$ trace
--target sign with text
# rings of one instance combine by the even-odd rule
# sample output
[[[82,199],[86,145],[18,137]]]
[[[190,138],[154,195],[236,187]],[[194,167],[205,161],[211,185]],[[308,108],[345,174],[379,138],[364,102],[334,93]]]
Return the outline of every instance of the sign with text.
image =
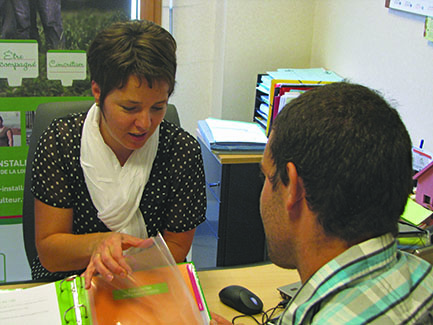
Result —
[[[26,166],[26,160],[20,151],[14,150],[14,152],[10,152],[6,159],[0,159],[0,218],[7,216],[17,216],[22,214],[22,202],[24,178]],[[0,221],[0,224],[9,223],[8,221],[14,221],[11,219],[5,219]]]
[[[35,78],[39,76],[38,63],[38,43],[34,40],[0,40],[0,78],[7,78],[10,87],[21,86],[22,78]]]
[[[74,51],[51,50],[47,52],[47,78],[50,80],[61,80],[63,86],[72,86],[73,80],[84,80],[86,77],[86,52],[78,50]]]
[[[398,0],[389,0],[385,3],[388,4],[388,7],[394,9],[408,12],[421,15],[428,16],[433,16],[433,0],[404,0],[406,1]]]

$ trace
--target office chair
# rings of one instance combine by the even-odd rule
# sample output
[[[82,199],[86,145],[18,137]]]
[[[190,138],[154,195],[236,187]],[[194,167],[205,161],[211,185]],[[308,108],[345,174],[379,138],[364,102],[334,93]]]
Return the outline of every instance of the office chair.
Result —
[[[22,223],[23,231],[24,244],[28,262],[30,266],[33,260],[37,255],[35,243],[34,206],[34,197],[30,190],[31,186],[32,163],[39,138],[52,121],[56,118],[62,117],[71,113],[88,111],[95,101],[88,100],[86,101],[73,101],[57,102],[41,103],[37,108],[31,136],[30,137],[29,148],[26,163],[26,167],[23,197]],[[168,104],[165,120],[169,121],[180,127],[180,121],[176,107],[172,104]]]

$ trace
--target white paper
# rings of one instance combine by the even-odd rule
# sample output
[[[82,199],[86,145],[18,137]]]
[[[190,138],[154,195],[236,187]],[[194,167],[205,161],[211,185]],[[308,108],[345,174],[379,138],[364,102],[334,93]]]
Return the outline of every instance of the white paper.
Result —
[[[25,289],[7,290],[0,290],[0,324],[9,324],[20,325],[39,324],[62,325],[55,286],[54,282],[49,284],[43,285]]]
[[[205,120],[206,121],[212,133],[215,143],[222,143],[226,142],[241,143],[243,142],[248,143],[257,143],[266,144],[268,139],[267,138],[260,126],[255,123],[242,122],[238,121],[222,120],[210,118]]]

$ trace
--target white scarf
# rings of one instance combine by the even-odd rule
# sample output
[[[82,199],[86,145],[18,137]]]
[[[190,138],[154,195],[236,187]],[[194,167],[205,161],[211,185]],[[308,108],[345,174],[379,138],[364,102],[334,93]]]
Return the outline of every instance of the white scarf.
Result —
[[[148,238],[145,222],[139,207],[144,188],[149,178],[153,162],[156,156],[159,140],[159,126],[142,147],[134,151],[122,167],[112,150],[105,142],[100,132],[99,125],[101,113],[99,108],[95,103],[90,109],[84,122],[81,144],[80,162],[83,169],[85,181],[93,203],[98,211],[98,217],[111,231],[129,234],[141,238]]]

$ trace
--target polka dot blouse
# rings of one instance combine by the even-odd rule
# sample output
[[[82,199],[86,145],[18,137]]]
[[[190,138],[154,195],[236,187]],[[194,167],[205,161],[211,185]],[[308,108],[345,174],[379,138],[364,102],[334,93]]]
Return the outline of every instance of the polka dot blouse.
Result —
[[[205,182],[202,158],[198,142],[187,132],[171,123],[164,120],[160,126],[160,135],[157,155],[153,164],[149,180],[144,189],[140,204],[140,209],[144,218],[149,236],[154,236],[165,229],[172,232],[183,232],[193,229],[205,220],[206,205]],[[54,121],[40,138],[33,162],[31,191],[37,199],[48,205],[55,207],[73,209],[73,234],[80,234],[110,231],[97,216],[97,211],[93,204],[85,182],[83,171],[80,165],[80,149],[82,128],[87,113],[77,113]],[[39,258],[35,258],[32,264],[32,279],[58,280],[73,274],[79,273],[83,270],[67,272],[50,273],[40,263]]]

